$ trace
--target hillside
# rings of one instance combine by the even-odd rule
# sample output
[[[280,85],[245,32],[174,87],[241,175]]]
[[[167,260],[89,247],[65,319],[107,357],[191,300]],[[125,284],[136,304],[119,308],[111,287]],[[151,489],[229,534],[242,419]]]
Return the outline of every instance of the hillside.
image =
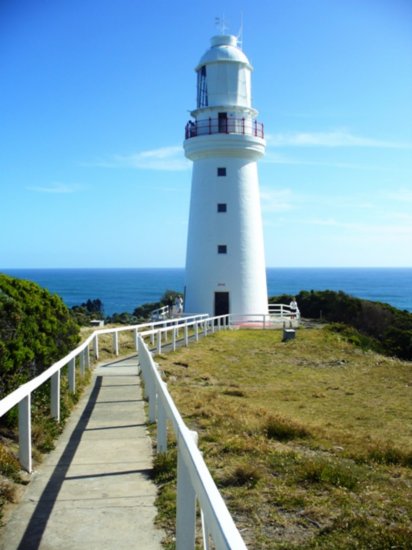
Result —
[[[327,328],[300,329],[294,342],[282,343],[280,331],[230,331],[214,335],[193,346],[157,358],[172,395],[189,426],[199,432],[200,448],[248,546],[261,549],[358,548],[410,548],[412,506],[410,498],[412,455],[412,435],[410,431],[412,378],[412,364],[361,349]],[[162,520],[167,524],[169,515],[173,513],[173,450],[158,464],[158,479],[162,488],[159,499]]]

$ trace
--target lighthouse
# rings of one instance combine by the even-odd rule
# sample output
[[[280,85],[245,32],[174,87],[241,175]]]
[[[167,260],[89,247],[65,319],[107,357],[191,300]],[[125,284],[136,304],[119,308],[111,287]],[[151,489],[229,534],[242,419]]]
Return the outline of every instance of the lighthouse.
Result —
[[[192,118],[186,125],[184,147],[185,154],[193,163],[186,263],[185,312],[215,315],[233,314],[237,315],[268,314],[268,302],[257,162],[264,155],[265,145],[263,124],[257,121],[257,111],[252,107],[251,94],[251,64],[239,45],[236,37],[231,35],[218,35],[211,38],[211,46],[201,58],[196,68],[197,78],[197,106],[191,113]]]

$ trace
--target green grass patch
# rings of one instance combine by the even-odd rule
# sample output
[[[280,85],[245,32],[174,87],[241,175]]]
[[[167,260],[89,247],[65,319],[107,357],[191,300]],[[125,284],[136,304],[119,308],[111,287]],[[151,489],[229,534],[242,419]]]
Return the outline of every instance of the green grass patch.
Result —
[[[203,339],[197,344],[157,358],[171,393],[188,426],[199,432],[199,445],[210,470],[222,493],[248,547],[261,549],[410,548],[412,507],[410,496],[412,439],[410,430],[412,373],[412,364],[380,355],[351,340],[346,332],[323,329],[301,329],[287,347],[281,342],[281,331],[225,331]],[[164,497],[170,512],[174,481],[169,479],[160,486],[159,503]]]

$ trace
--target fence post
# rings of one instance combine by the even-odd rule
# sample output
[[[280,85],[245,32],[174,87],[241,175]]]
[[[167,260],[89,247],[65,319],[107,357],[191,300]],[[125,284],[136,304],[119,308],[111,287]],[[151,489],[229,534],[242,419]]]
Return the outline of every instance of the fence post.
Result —
[[[153,331],[154,331],[154,326],[152,323],[151,328],[151,330],[152,332],[150,336],[151,342],[151,346],[154,346],[155,342],[155,335]]]
[[[96,332],[94,340],[94,349],[95,359],[98,360],[99,358],[99,348],[98,335]]]
[[[176,330],[175,326],[172,330],[172,350],[175,351],[176,349]]]
[[[143,385],[143,396],[147,399],[149,394],[148,391],[148,386],[147,363],[147,359],[145,351],[144,343],[142,337],[140,337],[138,345],[139,347],[138,353],[140,370],[141,372],[144,384]]]
[[[188,344],[188,328],[187,321],[184,326],[184,337],[185,345],[187,348]]]
[[[199,321],[195,320],[195,339],[197,343],[199,339],[199,335],[198,322]]]
[[[153,375],[151,371],[154,365],[149,365],[148,372],[147,381],[148,391],[149,409],[148,414],[149,418],[149,422],[155,422],[156,420],[157,399],[156,388],[153,379]]]
[[[76,389],[75,370],[75,358],[74,358],[69,361],[68,368],[68,378],[69,390],[71,393],[75,393]]]
[[[87,345],[87,347],[85,349],[85,359],[86,367],[89,368],[90,368],[90,358],[89,349],[89,345]]]
[[[19,441],[19,460],[22,466],[27,472],[32,473],[31,431],[31,393],[19,402],[18,409]]]
[[[84,354],[82,350],[79,355],[80,371],[83,376],[85,371],[84,364]]]
[[[204,323],[204,336],[206,337],[208,333],[207,328],[207,321],[205,318]]]
[[[162,349],[162,333],[160,329],[157,332],[157,353],[160,354]]]
[[[117,357],[119,354],[119,344],[118,331],[117,331],[113,333],[113,351]]]
[[[138,331],[137,327],[134,331],[134,338],[135,350],[138,351]]]
[[[158,396],[157,407],[157,453],[165,453],[167,450],[167,419],[166,414],[162,400]]]
[[[176,548],[180,550],[193,549],[195,546],[195,531],[196,509],[196,494],[191,482],[187,466],[184,462],[180,448],[178,450],[177,473],[176,520]]]
[[[60,422],[60,370],[52,375],[50,388],[51,394],[51,416],[58,422]]]

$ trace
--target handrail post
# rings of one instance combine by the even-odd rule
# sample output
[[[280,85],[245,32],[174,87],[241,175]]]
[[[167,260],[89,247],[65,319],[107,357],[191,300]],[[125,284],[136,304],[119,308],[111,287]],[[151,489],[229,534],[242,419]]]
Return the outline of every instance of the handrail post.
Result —
[[[157,332],[157,353],[160,354],[162,350],[162,334],[160,328]]]
[[[184,339],[185,345],[187,348],[188,344],[188,326],[187,321],[184,326]]]
[[[19,437],[19,459],[20,463],[25,470],[30,473],[32,472],[32,465],[31,432],[31,393],[24,398],[20,402],[18,406],[18,415]]]
[[[85,359],[86,367],[89,368],[90,368],[90,358],[89,345],[87,345],[84,351],[85,351]]]
[[[94,340],[94,351],[95,359],[98,360],[99,358],[99,346],[98,337],[98,333],[96,332]]]
[[[149,408],[148,412],[149,422],[156,422],[157,397],[156,387],[153,376],[151,372],[151,368],[149,365],[147,380],[148,392]]]
[[[68,378],[69,390],[71,393],[75,393],[76,389],[75,368],[75,358],[74,358],[69,361],[68,368]]]
[[[115,331],[113,334],[113,352],[117,357],[119,354],[119,344],[118,331]]]
[[[60,375],[61,371],[59,370],[51,376],[51,382],[50,388],[51,396],[51,406],[50,408],[51,412],[51,416],[58,422],[60,422]]]
[[[208,333],[207,330],[207,320],[204,320],[204,336],[206,337]]]
[[[173,327],[172,332],[172,350],[175,351],[176,349],[176,329],[177,328]]]
[[[195,339],[197,343],[199,339],[199,337],[198,320],[195,320]]]
[[[151,342],[151,346],[154,346],[155,342],[155,335],[153,331],[154,331],[154,326],[152,323],[151,328],[151,330],[152,332],[150,336]]]
[[[136,353],[138,350],[138,330],[137,327],[134,331],[134,341]]]
[[[165,453],[167,450],[167,418],[165,409],[162,400],[158,395],[157,410],[157,453]]]
[[[83,349],[79,354],[80,371],[81,375],[84,375],[85,370],[84,361],[84,356]]]
[[[191,483],[187,465],[184,462],[180,447],[178,451],[177,472],[177,484],[176,507],[176,549],[193,549],[195,545],[196,502],[196,493]]]

